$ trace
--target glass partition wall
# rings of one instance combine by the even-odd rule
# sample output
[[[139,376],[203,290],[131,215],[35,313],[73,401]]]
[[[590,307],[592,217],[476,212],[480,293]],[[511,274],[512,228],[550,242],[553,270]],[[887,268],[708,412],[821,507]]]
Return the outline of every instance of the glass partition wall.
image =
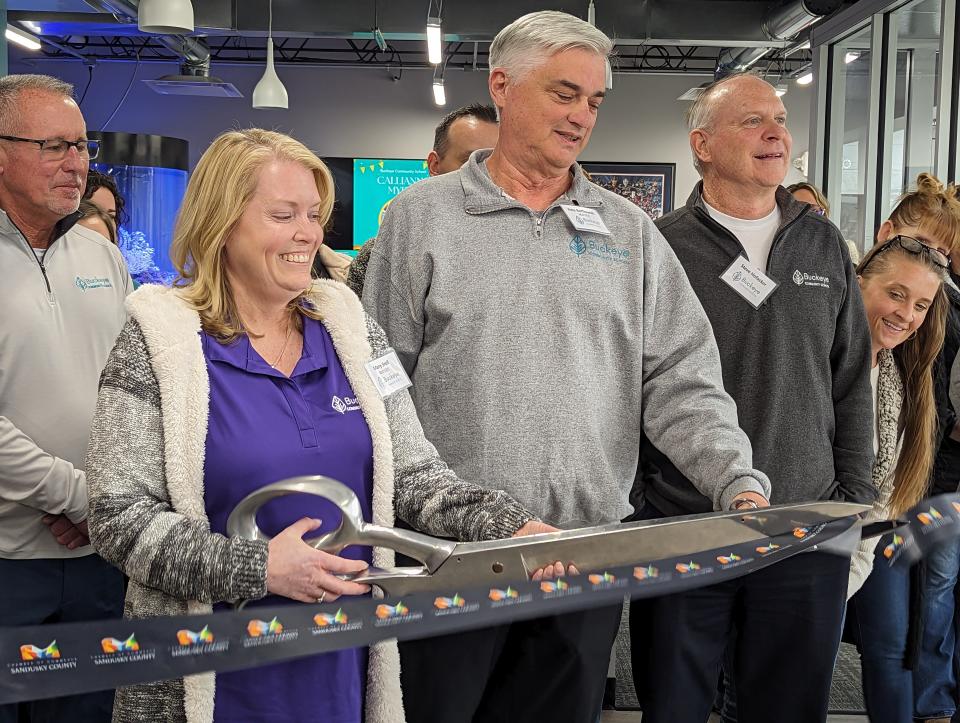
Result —
[[[831,66],[834,70],[831,92],[831,139],[837,139],[830,146],[830,179],[827,186],[833,219],[846,239],[859,240],[868,232],[867,174],[875,160],[869,155],[871,128],[870,98],[871,72],[871,27],[867,26],[833,45],[831,49]]]
[[[833,219],[846,237],[863,250],[872,245],[876,227],[887,217],[901,194],[914,186],[917,175],[924,171],[935,173],[942,180],[955,180],[958,161],[957,120],[950,111],[956,102],[958,77],[954,39],[956,34],[956,0],[862,0],[821,25],[811,32],[817,88],[812,115],[812,137],[818,147],[812,154],[810,181],[823,187],[833,209]]]
[[[937,90],[940,82],[940,45],[942,29],[941,0],[916,0],[890,14],[890,60],[888,78],[888,91],[892,104],[890,132],[884,135],[885,157],[889,157],[889,172],[883,175],[880,211],[884,219],[893,208],[898,197],[912,186],[920,172],[935,172],[937,139],[939,135]],[[949,131],[949,122],[944,125]]]

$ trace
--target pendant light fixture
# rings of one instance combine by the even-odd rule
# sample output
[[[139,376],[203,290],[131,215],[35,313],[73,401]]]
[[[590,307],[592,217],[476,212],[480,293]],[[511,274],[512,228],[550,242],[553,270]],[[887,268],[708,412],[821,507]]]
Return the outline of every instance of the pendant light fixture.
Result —
[[[156,35],[179,34],[190,33],[194,32],[194,13],[191,0],[139,0],[138,9],[138,27],[141,32]]]
[[[428,10],[428,15],[426,27],[426,36],[428,52],[428,62],[433,65],[439,65],[442,60],[442,54],[443,36],[441,24],[442,10],[443,0],[431,0]],[[436,3],[436,10],[434,13],[434,6]]]
[[[437,106],[444,106],[446,103],[446,97],[443,77],[439,73],[435,73],[432,86],[434,101]]]
[[[272,0],[268,0],[269,15],[268,26],[267,52],[265,72],[253,91],[252,105],[254,109],[288,108],[288,94],[277,74],[274,65],[274,52],[272,34]]]

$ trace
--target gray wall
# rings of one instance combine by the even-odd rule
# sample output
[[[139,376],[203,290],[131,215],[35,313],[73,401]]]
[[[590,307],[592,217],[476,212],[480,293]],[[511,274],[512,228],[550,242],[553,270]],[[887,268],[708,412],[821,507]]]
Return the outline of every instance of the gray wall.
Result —
[[[255,111],[249,106],[253,88],[262,73],[262,68],[214,66],[213,74],[235,84],[245,97],[236,99],[157,95],[139,80],[177,72],[174,64],[142,63],[126,98],[106,129],[103,125],[116,108],[133,75],[135,63],[99,63],[82,106],[90,129],[150,133],[183,138],[189,140],[193,164],[213,137],[224,129],[257,125],[289,132],[323,156],[424,158],[432,143],[433,130],[443,111],[433,106],[430,71],[407,69],[396,83],[383,70],[279,67],[278,71],[290,95],[290,111]],[[676,203],[682,203],[698,179],[691,163],[683,115],[688,103],[675,100],[684,91],[707,80],[698,76],[615,75],[614,88],[605,101],[584,161],[676,163]],[[488,101],[485,72],[450,71],[446,74],[447,110],[475,101]],[[791,83],[785,101],[794,138],[794,158],[807,149],[811,90]],[[87,81],[87,71],[79,62],[11,61],[11,72],[43,72],[74,82],[79,96]],[[787,182],[802,178],[792,169]]]

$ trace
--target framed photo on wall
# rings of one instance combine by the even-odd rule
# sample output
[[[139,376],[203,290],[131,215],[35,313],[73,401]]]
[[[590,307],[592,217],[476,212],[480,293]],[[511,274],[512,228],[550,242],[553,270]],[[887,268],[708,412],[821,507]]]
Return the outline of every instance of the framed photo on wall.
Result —
[[[675,164],[621,163],[588,163],[580,164],[595,183],[626,198],[642,208],[654,220],[673,210],[674,190]]]

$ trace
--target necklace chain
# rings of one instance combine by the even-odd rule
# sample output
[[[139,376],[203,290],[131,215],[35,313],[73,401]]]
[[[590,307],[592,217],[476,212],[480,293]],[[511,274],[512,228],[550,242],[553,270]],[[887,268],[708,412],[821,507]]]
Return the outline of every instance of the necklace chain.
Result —
[[[293,324],[288,322],[288,328],[284,342],[281,349],[280,353],[277,358],[270,366],[271,368],[276,369],[278,365],[282,359],[286,350],[293,328]]]

